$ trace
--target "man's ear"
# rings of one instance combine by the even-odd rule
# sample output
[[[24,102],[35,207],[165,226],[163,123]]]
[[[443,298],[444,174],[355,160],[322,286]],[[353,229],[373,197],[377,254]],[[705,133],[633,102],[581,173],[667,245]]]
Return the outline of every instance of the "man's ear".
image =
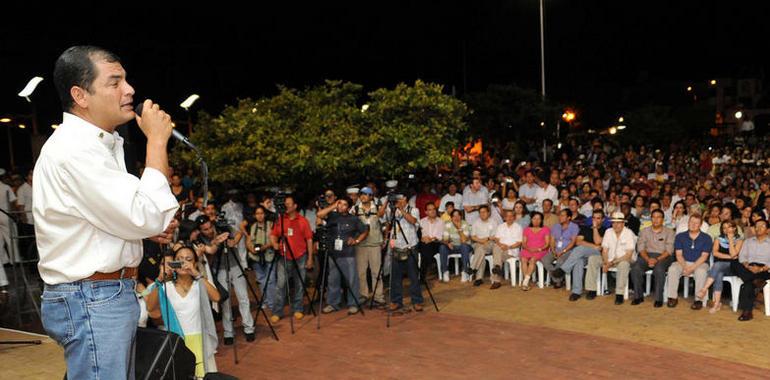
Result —
[[[81,108],[88,108],[88,100],[86,94],[86,90],[78,86],[73,86],[70,90],[70,94],[72,98],[74,103]]]

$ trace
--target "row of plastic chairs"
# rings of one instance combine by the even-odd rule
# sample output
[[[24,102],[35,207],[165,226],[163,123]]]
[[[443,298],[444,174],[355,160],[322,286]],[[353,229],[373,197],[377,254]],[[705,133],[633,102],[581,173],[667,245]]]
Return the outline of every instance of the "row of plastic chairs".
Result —
[[[511,287],[518,287],[523,279],[521,271],[521,267],[519,258],[515,257],[507,260],[504,264],[504,275],[505,279],[511,279]],[[730,284],[731,294],[731,307],[734,312],[738,310],[739,293],[743,282],[738,276],[724,276],[723,281]],[[546,284],[550,282],[550,276],[545,271],[542,264],[539,260],[536,264],[536,278],[538,288],[544,288]],[[765,312],[765,316],[770,316],[770,281],[769,279],[763,289]],[[608,286],[607,273],[603,273],[597,280],[598,295],[604,295]],[[454,274],[459,276],[461,256],[460,254],[449,254],[448,259],[454,261]],[[651,295],[651,288],[653,271],[648,269],[645,273],[646,277],[645,296]],[[689,298],[689,280],[694,278],[694,273],[684,278],[684,298]],[[436,254],[434,257],[437,264],[439,280],[443,280],[443,274],[440,268],[440,255]],[[571,274],[566,272],[565,281],[567,290],[571,290]],[[493,259],[491,255],[487,255],[485,258],[490,269],[493,267]],[[627,282],[623,295],[626,300],[629,298],[629,287]],[[610,268],[609,272],[616,272],[616,268]],[[666,292],[668,288],[668,278],[665,285]],[[708,293],[705,300],[708,301]],[[667,293],[664,297],[668,297]]]

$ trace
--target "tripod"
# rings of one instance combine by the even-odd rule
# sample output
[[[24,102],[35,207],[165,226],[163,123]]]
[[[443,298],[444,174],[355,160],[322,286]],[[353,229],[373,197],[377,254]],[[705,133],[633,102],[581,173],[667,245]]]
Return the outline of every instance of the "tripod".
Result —
[[[395,241],[397,237],[396,230],[400,232],[403,239],[408,247],[409,242],[398,219],[396,219],[394,207],[391,204],[391,210],[389,218],[389,224],[391,229],[389,235],[389,241]],[[418,279],[425,287],[437,312],[439,311],[437,304],[426,280],[421,274],[420,268],[417,262],[417,257],[411,248],[406,261],[408,261],[411,256],[414,262],[415,269],[417,273]],[[392,312],[389,306],[390,305],[392,289],[394,279],[392,266],[396,264],[391,252],[391,270],[390,281],[387,305],[388,303],[387,314],[386,327],[390,328],[390,320]],[[375,290],[378,285],[383,275],[384,265],[381,266],[375,284]],[[384,259],[387,255],[387,251],[386,249],[382,256],[384,264]],[[372,298],[370,305],[370,309],[373,307],[374,299]],[[402,281],[402,279],[400,278],[395,281]]]
[[[310,310],[313,315],[317,316],[312,306],[312,301],[307,291],[305,283],[298,266],[297,257],[295,256],[287,237],[284,232],[284,218],[286,214],[279,211],[277,216],[280,221],[280,234],[278,238],[278,243],[281,249],[283,264],[284,277],[286,281],[286,295],[289,302],[291,303],[291,299],[287,266],[288,267],[287,250],[294,262],[294,268],[304,294],[310,304]],[[293,318],[289,317],[292,335],[295,333]],[[272,265],[276,262],[275,258],[271,264],[270,272],[272,270]]]
[[[234,290],[235,286],[230,276],[230,262],[231,256],[241,274],[239,275],[244,278],[250,292],[257,302],[259,306],[257,310],[257,316],[261,313],[275,340],[278,341],[279,339],[265,312],[261,307],[263,300],[257,294],[251,283],[249,282],[242,265],[235,253],[233,248],[225,245],[224,261],[225,265],[225,277],[228,290],[230,290],[231,285]],[[222,256],[222,251],[218,251],[217,270],[213,277],[217,278],[219,270],[221,270]],[[238,364],[237,349],[237,345],[233,344],[234,359],[236,364]],[[234,322],[235,318],[234,313],[231,312],[231,321]],[[236,334],[232,337],[235,339]],[[229,298],[226,302],[230,302]]]
[[[348,296],[353,298],[358,309],[362,317],[364,317],[364,311],[358,299],[359,294],[355,294],[355,290],[350,285],[350,283],[344,274],[336,259],[331,252],[327,251],[325,257],[325,263],[322,275],[320,287],[319,308],[319,312],[317,322],[317,329],[320,329],[320,321],[322,312],[324,292],[327,280],[327,273],[329,266],[329,259],[334,264],[346,289],[348,290]],[[316,290],[315,295],[319,294],[318,290]],[[311,310],[313,303],[311,300]]]

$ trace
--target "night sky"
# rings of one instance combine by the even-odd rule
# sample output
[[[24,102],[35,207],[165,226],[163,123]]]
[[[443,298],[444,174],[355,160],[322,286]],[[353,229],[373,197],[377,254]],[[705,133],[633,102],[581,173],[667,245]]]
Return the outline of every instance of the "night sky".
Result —
[[[119,55],[140,100],[150,96],[180,120],[186,117],[178,104],[193,92],[202,96],[192,109],[216,113],[239,98],[272,95],[278,83],[298,88],[319,83],[326,79],[341,79],[363,84],[367,90],[421,79],[455,87],[458,94],[482,90],[491,83],[513,83],[540,91],[538,0],[461,2],[372,2],[280,3],[252,2],[247,6],[227,5],[223,2],[159,7],[148,2],[127,4],[121,8],[104,9],[101,5],[81,6],[77,9],[18,8],[6,5],[0,29],[0,116],[31,112],[27,102],[16,96],[30,78],[38,74],[46,79],[33,95],[42,132],[51,133],[50,124],[60,122],[61,111],[51,78],[54,61],[65,48],[79,43],[103,46]],[[630,106],[619,94],[641,81],[674,81],[704,83],[715,77],[762,77],[769,63],[765,58],[770,35],[769,10],[758,2],[656,1],[635,2],[623,1],[546,0],[546,92],[555,100],[579,106],[586,120],[603,120]],[[8,167],[6,131],[0,135],[0,167]],[[18,162],[30,157],[23,147],[15,147]],[[24,141],[24,131],[14,130],[13,142]]]

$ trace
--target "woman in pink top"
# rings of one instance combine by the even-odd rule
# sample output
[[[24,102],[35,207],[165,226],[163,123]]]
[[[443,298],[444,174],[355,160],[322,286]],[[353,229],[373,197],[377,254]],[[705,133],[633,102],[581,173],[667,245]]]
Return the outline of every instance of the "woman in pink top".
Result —
[[[548,251],[550,240],[550,229],[544,228],[542,224],[543,220],[543,215],[539,212],[533,212],[531,219],[530,226],[524,229],[522,247],[520,254],[521,266],[524,277],[522,285],[522,290],[526,291],[530,289],[529,285],[531,276],[536,267],[536,263],[542,259]]]

